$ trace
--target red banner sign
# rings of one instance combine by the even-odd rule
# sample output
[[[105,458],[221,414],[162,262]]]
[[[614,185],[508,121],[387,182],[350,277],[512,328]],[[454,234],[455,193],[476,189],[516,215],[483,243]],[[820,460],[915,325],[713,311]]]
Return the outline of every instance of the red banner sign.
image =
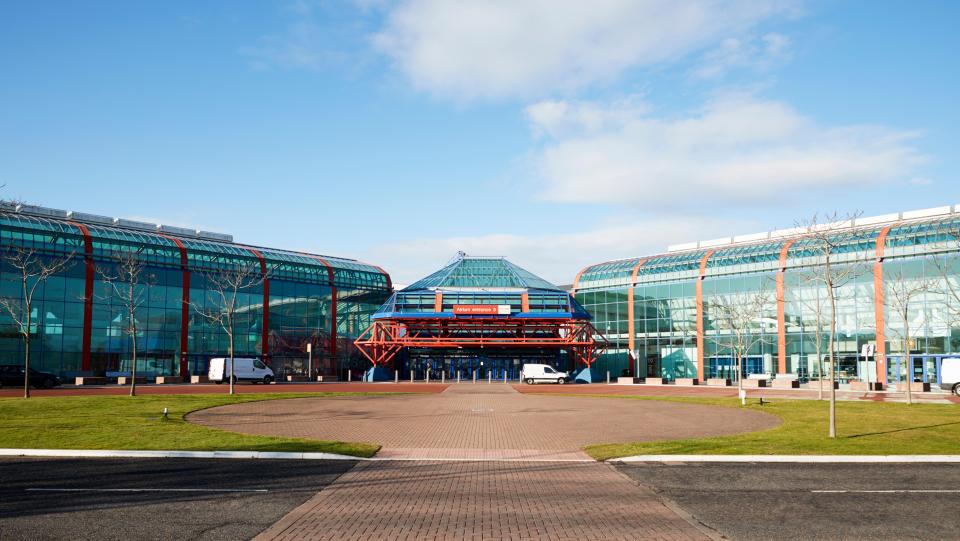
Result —
[[[453,313],[456,315],[509,315],[510,311],[509,305],[453,305]],[[505,307],[507,311],[503,311]]]

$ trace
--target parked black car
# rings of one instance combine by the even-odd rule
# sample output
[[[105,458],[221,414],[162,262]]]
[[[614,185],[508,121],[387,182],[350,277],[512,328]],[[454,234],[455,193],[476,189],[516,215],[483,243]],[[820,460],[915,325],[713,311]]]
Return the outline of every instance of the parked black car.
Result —
[[[22,386],[24,382],[24,370],[22,366],[12,365],[0,365],[0,386]],[[40,388],[51,388],[62,384],[57,376],[51,373],[38,371],[31,368],[29,382],[31,387]]]

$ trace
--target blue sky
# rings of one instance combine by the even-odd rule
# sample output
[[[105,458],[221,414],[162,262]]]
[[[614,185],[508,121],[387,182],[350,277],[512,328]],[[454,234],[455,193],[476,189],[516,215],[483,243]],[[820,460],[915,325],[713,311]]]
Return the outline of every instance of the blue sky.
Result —
[[[230,232],[241,242],[361,258],[386,267],[399,283],[408,283],[440,266],[460,249],[475,255],[503,255],[556,283],[567,283],[589,262],[661,252],[669,244],[787,227],[815,212],[862,212],[868,215],[960,203],[957,99],[960,4],[953,2],[714,1],[602,0],[587,3],[538,0],[441,1],[443,0],[260,2],[7,2],[0,10],[0,178],[5,194],[46,206]]]

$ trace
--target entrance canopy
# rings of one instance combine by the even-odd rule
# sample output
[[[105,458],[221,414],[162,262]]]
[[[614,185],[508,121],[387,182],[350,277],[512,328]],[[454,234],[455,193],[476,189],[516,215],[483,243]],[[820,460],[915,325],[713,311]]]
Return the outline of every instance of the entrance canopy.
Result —
[[[576,361],[590,366],[607,342],[591,323],[591,317],[569,293],[500,257],[471,257],[461,253],[450,263],[436,272],[393,294],[372,317],[373,322],[354,343],[375,366],[384,365],[405,348],[455,349],[457,354],[468,354],[469,350],[535,348],[567,351]]]

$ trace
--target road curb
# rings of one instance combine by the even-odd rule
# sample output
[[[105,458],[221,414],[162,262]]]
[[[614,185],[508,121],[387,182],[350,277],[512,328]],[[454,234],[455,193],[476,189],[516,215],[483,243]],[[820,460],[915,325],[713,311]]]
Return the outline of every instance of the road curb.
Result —
[[[68,458],[191,458],[214,459],[256,459],[271,460],[275,459],[312,460],[338,460],[361,461],[369,459],[358,457],[331,453],[315,452],[272,452],[250,451],[178,451],[156,450],[80,450],[58,449],[0,449],[0,457],[45,457]]]
[[[641,463],[656,462],[681,463],[828,463],[960,463],[960,455],[637,455],[625,457],[609,459],[605,462]]]

